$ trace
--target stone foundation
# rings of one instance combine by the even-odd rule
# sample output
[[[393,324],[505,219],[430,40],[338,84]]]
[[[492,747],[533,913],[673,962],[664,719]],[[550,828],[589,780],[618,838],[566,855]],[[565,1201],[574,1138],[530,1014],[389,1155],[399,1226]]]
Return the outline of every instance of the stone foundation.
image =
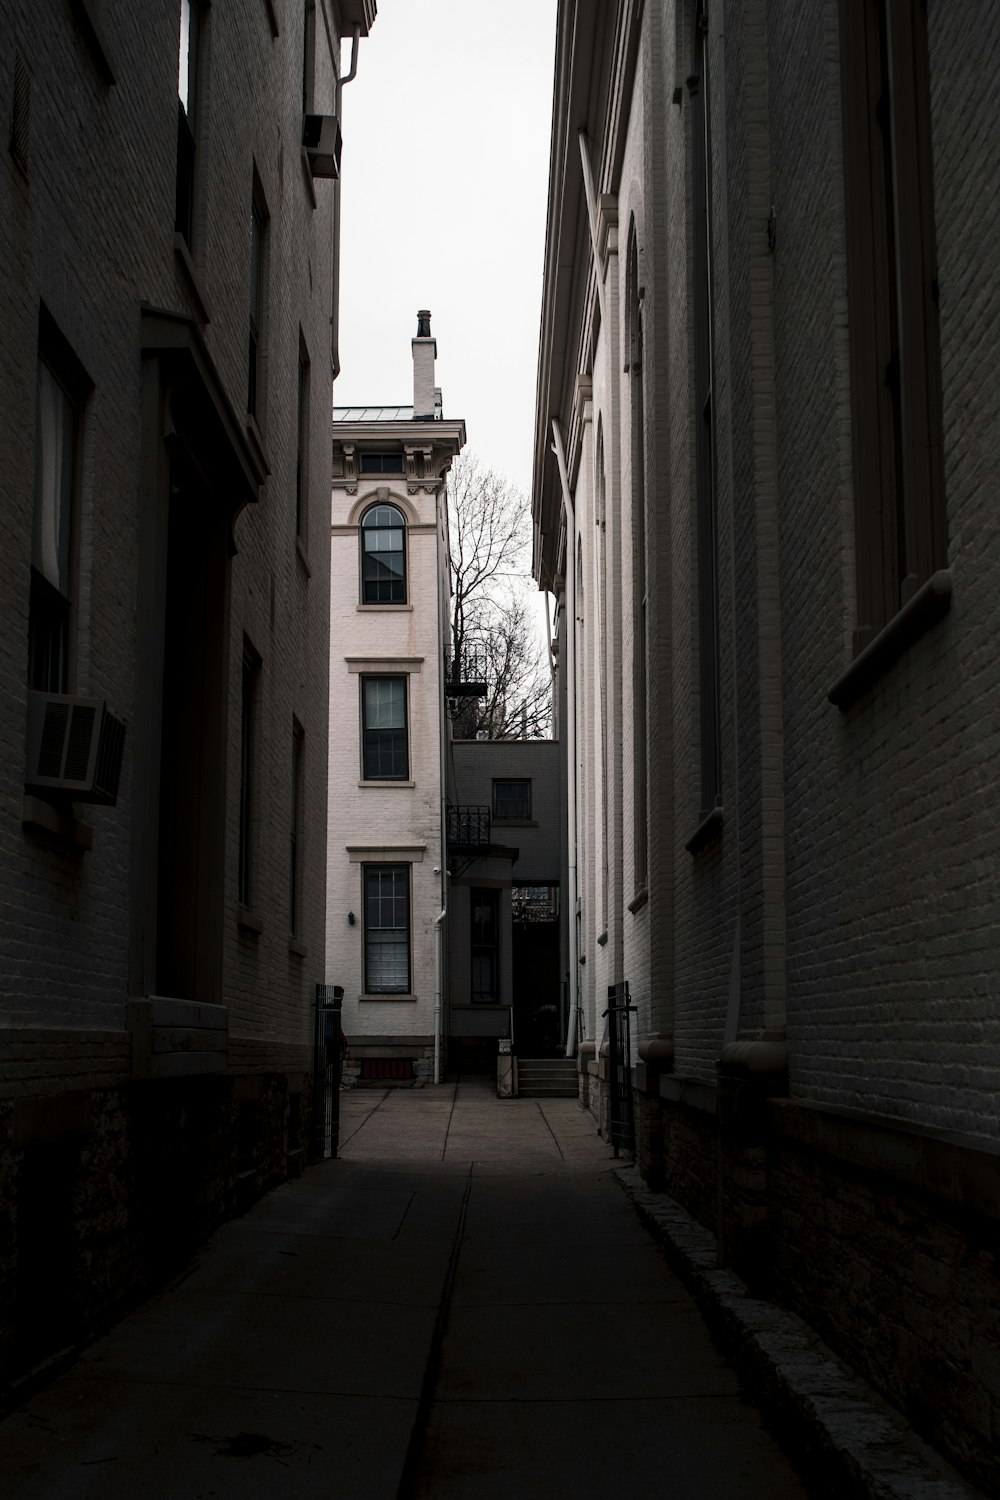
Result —
[[[309,1139],[312,1077],[264,1074],[239,1077],[217,1075],[130,1083],[119,1087],[13,1100],[0,1106],[0,1381],[2,1387],[58,1351],[87,1340],[178,1269],[215,1228],[300,1169]]]
[[[656,1093],[636,1091],[640,1168],[646,1181],[664,1189],[717,1236],[720,1264],[730,1265],[754,1289],[793,1309],[975,1483],[990,1493],[1000,1493],[1000,1234],[1000,1147],[858,1112],[767,1096],[767,1088],[721,1075],[717,1086],[667,1075],[659,1078]]]

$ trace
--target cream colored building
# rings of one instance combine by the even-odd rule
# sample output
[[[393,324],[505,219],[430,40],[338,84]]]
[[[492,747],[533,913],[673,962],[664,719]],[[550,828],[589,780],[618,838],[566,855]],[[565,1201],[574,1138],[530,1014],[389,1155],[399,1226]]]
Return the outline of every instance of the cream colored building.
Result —
[[[331,582],[327,981],[344,988],[342,1025],[350,1046],[346,1078],[433,1078],[440,1070],[446,961],[444,927],[447,917],[445,657],[449,638],[447,471],[466,441],[463,421],[445,419],[434,375],[436,344],[430,333],[430,313],[421,311],[413,344],[414,393],[412,406],[334,408],[331,519]]]

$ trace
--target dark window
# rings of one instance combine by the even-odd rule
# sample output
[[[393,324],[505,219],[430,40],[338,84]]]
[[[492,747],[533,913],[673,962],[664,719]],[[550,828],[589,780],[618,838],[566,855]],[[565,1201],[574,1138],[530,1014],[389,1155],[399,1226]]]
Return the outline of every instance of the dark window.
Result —
[[[289,904],[291,933],[297,936],[301,930],[302,906],[302,843],[304,800],[304,730],[293,720],[291,768],[292,772],[290,834],[290,891]]]
[[[312,112],[313,87],[315,68],[315,39],[316,21],[315,0],[306,0],[303,18],[302,104],[302,114],[306,115]]]
[[[363,779],[368,780],[406,780],[409,775],[406,710],[406,676],[377,675],[361,677],[363,738]]]
[[[406,531],[404,517],[394,506],[379,504],[367,511],[361,523],[362,553],[362,597],[365,604],[393,604],[406,602]]]
[[[693,66],[689,83],[692,101],[693,202],[692,207],[694,335],[695,339],[695,416],[698,626],[701,816],[707,816],[718,803],[720,792],[720,738],[715,434],[712,235],[712,168],[710,90],[707,38],[708,22],[705,0],[695,0],[693,11]]]
[[[520,780],[493,780],[493,797],[494,801],[493,816],[496,821],[513,820],[527,820],[531,818],[531,781],[526,779]]]
[[[471,927],[471,997],[473,1001],[492,1002],[499,999],[499,892],[494,889],[472,889],[470,893]]]
[[[199,71],[201,18],[198,0],[181,0],[179,40],[177,153],[175,212],[175,229],[183,236],[189,247],[193,246],[197,133],[197,115],[199,104],[200,75]]]
[[[364,917],[365,993],[408,993],[410,988],[409,865],[368,865],[363,867],[364,889]]]
[[[73,514],[78,462],[77,452],[80,408],[77,393],[82,393],[82,379],[68,368],[68,357],[55,352],[51,360],[44,349],[38,359],[35,451],[35,474],[29,621],[29,684],[37,690],[60,693],[68,691],[72,574]],[[48,321],[43,314],[43,338]]]
[[[643,338],[638,268],[638,251],[633,220],[630,226],[627,267],[630,407],[631,413],[633,650],[633,825],[634,883],[636,892],[645,887],[647,879],[647,705],[647,621],[646,520],[644,464]]]
[[[245,641],[242,663],[238,871],[238,901],[247,907],[253,902],[254,830],[254,814],[257,749],[257,713],[259,657]]]
[[[860,651],[947,559],[943,477],[937,295],[934,235],[926,4],[916,0],[840,0],[846,229],[857,573],[856,651]]]
[[[310,364],[307,352],[300,333],[297,400],[297,456],[296,479],[296,535],[304,541],[307,533],[308,497],[309,404],[310,384]]]
[[[402,452],[361,453],[361,473],[366,474],[383,474],[398,475],[404,473],[404,461]]]
[[[247,411],[251,415],[257,418],[260,394],[260,368],[263,290],[264,216],[255,191],[251,203],[250,228],[250,289]]]

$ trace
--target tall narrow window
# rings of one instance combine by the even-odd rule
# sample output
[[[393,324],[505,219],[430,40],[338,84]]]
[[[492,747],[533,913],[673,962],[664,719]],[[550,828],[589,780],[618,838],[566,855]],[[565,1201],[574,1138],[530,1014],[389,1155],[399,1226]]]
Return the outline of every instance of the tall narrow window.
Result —
[[[68,691],[71,590],[71,552],[78,416],[78,408],[66,386],[42,355],[38,362],[36,421],[36,457],[29,626],[29,682],[34,689],[59,693]]]
[[[840,0],[841,58],[858,612],[854,643],[859,652],[947,559],[942,450],[939,341],[935,253],[926,4],[919,0]]]
[[[251,199],[250,230],[250,283],[247,411],[256,419],[259,415],[261,341],[263,290],[264,217],[256,191]]]
[[[631,413],[633,667],[633,819],[634,883],[636,894],[647,885],[647,600],[644,426],[643,344],[637,244],[634,221],[630,224],[627,269],[630,409]]]
[[[474,1002],[496,1002],[499,998],[499,892],[495,889],[472,889],[470,893],[471,927],[471,997]]]
[[[302,100],[302,114],[306,115],[312,112],[315,66],[315,49],[316,17],[315,0],[306,0],[303,16]]]
[[[199,63],[201,20],[199,0],[181,0],[179,43],[177,158],[175,206],[175,228],[183,237],[189,247],[193,247],[194,227],[194,196],[196,165],[197,125],[200,79]]]
[[[700,795],[702,819],[718,804],[720,793],[720,733],[715,439],[712,235],[712,167],[707,0],[695,0],[693,11],[693,66],[689,84],[692,96],[692,171],[693,287],[695,349],[695,416],[700,754]]]
[[[406,865],[368,865],[363,867],[364,893],[364,982],[366,994],[407,994],[411,988],[409,894],[410,867]]]
[[[289,889],[290,932],[295,936],[300,936],[302,923],[302,847],[304,800],[304,730],[293,719],[291,767],[291,793]]]
[[[257,715],[259,659],[249,643],[245,641],[242,660],[238,868],[238,900],[242,906],[250,906],[254,899],[254,820],[257,771]]]
[[[296,515],[296,535],[305,542],[307,534],[308,498],[309,413],[310,369],[309,357],[300,332],[300,342],[298,368],[297,413]]]
[[[406,602],[406,530],[404,518],[397,508],[384,504],[379,504],[366,511],[361,524],[362,552],[362,599],[364,604],[397,604]]]
[[[361,677],[363,744],[363,779],[368,780],[406,780],[409,775],[406,708],[406,676],[375,675]]]

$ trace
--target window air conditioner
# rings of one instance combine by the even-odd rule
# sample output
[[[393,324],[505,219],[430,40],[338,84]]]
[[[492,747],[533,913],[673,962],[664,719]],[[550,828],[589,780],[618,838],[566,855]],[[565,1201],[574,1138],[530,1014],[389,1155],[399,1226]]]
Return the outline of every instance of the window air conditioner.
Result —
[[[303,132],[303,145],[306,151],[313,177],[335,179],[339,177],[342,145],[342,137],[338,117],[331,115],[308,115],[304,117]]]
[[[112,805],[116,802],[124,747],[125,723],[110,712],[103,700],[28,691],[27,782],[28,789],[68,792],[75,800]]]

